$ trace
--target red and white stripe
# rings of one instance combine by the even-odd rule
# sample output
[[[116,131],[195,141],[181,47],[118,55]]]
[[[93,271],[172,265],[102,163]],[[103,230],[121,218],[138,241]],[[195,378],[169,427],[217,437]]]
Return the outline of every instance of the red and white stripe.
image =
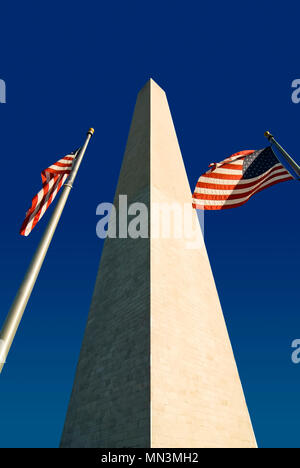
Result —
[[[218,210],[237,207],[245,203],[256,193],[278,183],[294,179],[291,175],[280,162],[258,177],[247,179],[243,179],[243,162],[246,156],[252,154],[255,150],[247,150],[238,152],[221,162],[212,164],[208,167],[212,168],[201,176],[198,181],[193,196],[193,207],[197,209],[212,210]]]
[[[69,175],[72,169],[73,162],[78,152],[74,154],[70,154],[61,159],[57,162],[44,170],[41,174],[43,185],[42,189],[38,193],[32,200],[31,208],[27,211],[25,219],[20,230],[20,234],[24,236],[28,236],[38,222],[43,216],[46,211],[55,198],[57,194]]]

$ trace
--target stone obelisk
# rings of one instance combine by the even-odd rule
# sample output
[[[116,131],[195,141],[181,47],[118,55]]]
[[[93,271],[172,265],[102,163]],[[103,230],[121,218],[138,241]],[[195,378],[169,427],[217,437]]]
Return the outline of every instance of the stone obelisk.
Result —
[[[61,442],[61,447],[137,448],[256,447],[255,438],[204,243],[199,248],[187,248],[187,240],[182,237],[164,238],[153,236],[154,222],[152,207],[168,203],[191,204],[191,193],[165,92],[151,79],[138,95],[114,202],[118,212],[119,195],[128,195],[128,204],[139,202],[146,204],[149,210],[149,238],[107,238],[104,245],[100,266],[77,369]],[[202,235],[198,222],[198,234]]]

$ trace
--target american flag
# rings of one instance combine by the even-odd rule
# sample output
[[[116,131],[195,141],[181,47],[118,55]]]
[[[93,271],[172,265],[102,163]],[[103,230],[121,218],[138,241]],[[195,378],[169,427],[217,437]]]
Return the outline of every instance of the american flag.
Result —
[[[197,209],[212,210],[218,210],[237,207],[242,205],[248,201],[253,195],[266,188],[281,182],[293,179],[292,176],[278,160],[271,147],[268,147],[261,150],[247,150],[236,153],[219,163],[210,164],[210,170],[203,174],[198,181],[193,196],[193,207]]]
[[[20,230],[20,234],[24,236],[28,236],[38,222],[43,216],[46,211],[55,198],[60,189],[69,175],[72,169],[73,162],[77,155],[79,150],[78,150],[61,159],[46,169],[42,171],[41,175],[43,184],[42,188],[32,200],[31,208],[27,211],[25,219]]]

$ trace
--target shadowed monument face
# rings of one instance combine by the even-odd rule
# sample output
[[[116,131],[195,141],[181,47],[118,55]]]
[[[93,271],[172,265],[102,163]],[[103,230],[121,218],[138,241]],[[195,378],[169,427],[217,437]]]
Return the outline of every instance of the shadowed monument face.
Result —
[[[61,441],[61,447],[99,447],[107,448],[128,447],[141,448],[232,447],[257,447],[253,431],[204,243],[193,249],[187,248],[186,239],[154,237],[153,205],[166,203],[191,204],[191,193],[165,93],[157,84],[150,80],[138,95],[114,202],[118,212],[119,195],[127,195],[128,203],[142,202],[148,206],[150,238],[108,238],[105,242],[71,397]],[[196,235],[201,235],[199,223]]]

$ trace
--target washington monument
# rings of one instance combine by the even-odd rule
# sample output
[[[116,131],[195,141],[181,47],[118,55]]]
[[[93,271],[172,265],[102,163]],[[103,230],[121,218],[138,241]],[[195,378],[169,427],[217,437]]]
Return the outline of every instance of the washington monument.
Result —
[[[136,448],[163,448],[256,447],[256,442],[205,246],[203,242],[197,249],[186,248],[186,239],[153,237],[153,204],[171,203],[192,204],[191,192],[165,93],[154,81],[150,79],[138,95],[116,191],[114,204],[118,210],[119,195],[127,195],[128,203],[141,202],[148,206],[150,235],[146,238],[107,238],[105,242],[61,441],[61,447]],[[197,235],[203,235],[197,221]]]

